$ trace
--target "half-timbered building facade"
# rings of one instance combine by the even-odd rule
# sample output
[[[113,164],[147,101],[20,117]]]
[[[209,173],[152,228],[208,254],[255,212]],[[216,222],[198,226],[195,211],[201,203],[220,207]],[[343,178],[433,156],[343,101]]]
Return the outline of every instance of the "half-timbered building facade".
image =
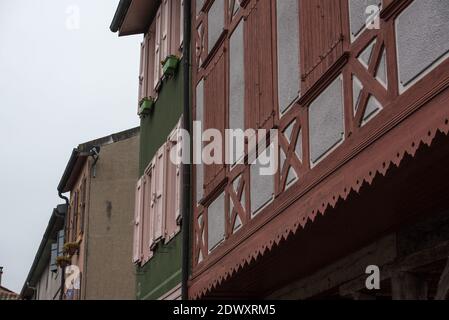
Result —
[[[271,135],[255,149],[245,148],[244,160],[269,148],[276,157],[278,169],[274,175],[262,175],[258,164],[247,161],[229,164],[196,165],[194,171],[192,221],[192,270],[189,285],[189,298],[325,298],[329,297],[372,298],[445,298],[448,290],[448,211],[449,99],[449,4],[443,0],[197,0],[192,3],[192,112],[194,120],[201,121],[203,129],[216,129],[226,136],[226,129],[276,129],[278,138]],[[365,286],[370,267],[380,270],[380,286],[373,289]]]

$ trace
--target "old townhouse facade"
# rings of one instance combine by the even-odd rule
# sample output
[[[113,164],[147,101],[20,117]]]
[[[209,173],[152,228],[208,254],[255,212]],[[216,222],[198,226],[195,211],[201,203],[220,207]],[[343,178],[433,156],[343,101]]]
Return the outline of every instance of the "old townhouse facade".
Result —
[[[192,231],[192,266],[189,288],[190,299],[243,298],[309,299],[315,298],[388,299],[445,299],[448,292],[448,234],[447,170],[449,118],[449,5],[444,0],[242,0],[198,0],[192,2],[192,111],[194,119],[202,122],[205,129],[214,128],[225,134],[225,129],[276,129],[278,141],[272,136],[254,150],[245,149],[244,159],[254,153],[258,156],[267,149],[278,151],[276,158],[279,168],[275,175],[261,175],[259,163],[197,165],[194,171]],[[364,285],[370,266],[380,272],[380,287],[369,291]]]
[[[137,110],[140,120],[140,144],[139,177],[136,181],[133,255],[128,258],[135,264],[137,277],[136,284],[136,298],[140,300],[171,299],[181,299],[182,261],[181,203],[182,199],[181,183],[182,165],[170,162],[170,153],[177,152],[181,139],[180,130],[182,126],[184,73],[181,64],[183,60],[183,1],[176,0],[148,1],[120,1],[111,26],[111,31],[118,32],[120,36],[143,34],[143,40],[141,45],[139,83]]]
[[[61,288],[63,288],[63,269],[57,262],[57,258],[64,255],[64,232],[65,219],[68,208],[67,204],[62,204],[54,208],[51,215],[46,229],[33,262],[20,294],[21,299],[28,300],[59,300],[63,297],[61,294]]]
[[[139,80],[138,113],[141,119],[139,174],[135,195],[133,261],[137,272],[136,295],[138,299],[178,299],[180,295],[183,253],[190,252],[188,294],[189,299],[238,298],[309,299],[320,298],[365,299],[445,299],[449,290],[449,233],[446,160],[449,154],[449,59],[449,7],[445,0],[230,0],[162,1],[120,0],[111,28],[121,36],[143,34]],[[213,129],[226,138],[227,129],[247,131],[244,151],[228,164],[224,152],[220,163],[194,165],[191,194],[180,187],[182,168],[169,160],[170,151],[180,144],[182,105],[186,103],[182,81],[188,78],[191,98],[190,118],[201,123],[204,130]],[[182,197],[189,197],[190,244],[187,249],[180,229]],[[183,57],[184,9],[191,6],[191,44],[189,57]],[[277,168],[274,174],[263,174],[263,163],[249,159],[259,159],[266,151]],[[370,271],[379,273],[379,284],[369,289],[365,281]],[[178,66],[190,59],[191,75]],[[224,138],[220,149],[228,148]]]
[[[57,255],[57,264],[64,270],[64,286],[63,299],[68,300],[122,299],[130,300],[135,298],[135,274],[133,266],[129,258],[132,254],[132,242],[135,182],[138,174],[138,160],[139,127],[81,144],[74,149],[58,186],[59,195],[67,201],[68,206],[63,235],[63,252]],[[69,199],[62,195],[67,193],[71,194]]]
[[[20,295],[7,288],[2,285],[2,281],[4,272],[4,267],[2,266],[0,266],[0,301],[11,300],[18,300],[20,299]]]

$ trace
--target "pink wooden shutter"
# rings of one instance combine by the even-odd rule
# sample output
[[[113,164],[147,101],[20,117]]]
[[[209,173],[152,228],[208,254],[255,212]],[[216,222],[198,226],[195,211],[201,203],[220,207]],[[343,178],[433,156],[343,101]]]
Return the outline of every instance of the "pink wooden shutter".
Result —
[[[152,251],[154,244],[154,232],[155,210],[156,205],[155,198],[155,190],[156,186],[155,171],[155,162],[154,159],[150,165],[149,178],[148,184],[148,218],[149,222],[148,226],[149,244],[150,251],[152,255]]]
[[[141,44],[141,53],[140,62],[139,83],[139,103],[143,98],[147,97],[147,77],[148,51],[148,40],[146,36]]]
[[[159,8],[159,9],[156,16],[156,25],[155,44],[154,65],[154,88],[157,89],[161,75],[161,22],[162,24],[161,8]]]
[[[169,41],[168,36],[169,32],[170,12],[170,8],[171,0],[170,2],[167,0],[163,0],[162,5],[162,37],[161,60],[163,60],[167,57],[169,50]]]
[[[165,159],[166,155],[165,144],[158,150],[155,161],[155,189],[154,196],[155,202],[154,217],[154,231],[153,238],[155,242],[162,240],[164,233],[165,228],[163,215],[165,210],[164,184],[165,174]]]
[[[155,75],[155,38],[156,40],[155,34],[156,24],[154,20],[151,26],[150,26],[147,38],[147,49],[148,55],[147,72],[146,79],[147,95],[154,98],[157,96],[154,91]]]
[[[181,0],[180,13],[180,20],[179,37],[179,44],[181,48],[183,43],[184,21],[184,0]]]
[[[165,224],[166,242],[173,238],[179,230],[177,222],[180,212],[180,167],[182,166],[171,161],[170,155],[172,152],[175,156],[179,151],[177,147],[181,145],[180,138],[179,124],[170,135],[167,145],[166,168],[166,192],[165,197],[166,201],[165,220]]]
[[[136,186],[135,199],[134,227],[134,231],[133,254],[133,263],[138,263],[141,259],[142,230],[141,220],[142,210],[142,179],[139,179]]]
[[[139,77],[139,88],[138,97],[139,103],[143,97],[143,72],[144,68],[143,64],[144,60],[144,51],[145,46],[144,42],[141,43],[140,58]]]
[[[175,180],[176,188],[176,206],[175,211],[176,227],[176,231],[177,233],[180,229],[181,211],[181,206],[182,196],[181,198],[182,191],[181,180],[182,170],[181,172],[182,167],[182,163],[176,165],[176,182]],[[177,135],[177,145],[181,147],[181,154],[182,156],[184,144],[183,146],[184,141],[183,141],[181,132],[182,122],[182,118],[181,118],[178,124],[177,131],[176,129]]]
[[[150,164],[149,168],[146,170],[144,178],[144,214],[143,249],[143,263],[147,262],[152,258],[153,254],[151,249],[153,244],[153,219],[154,219],[152,199],[153,189],[153,164]]]

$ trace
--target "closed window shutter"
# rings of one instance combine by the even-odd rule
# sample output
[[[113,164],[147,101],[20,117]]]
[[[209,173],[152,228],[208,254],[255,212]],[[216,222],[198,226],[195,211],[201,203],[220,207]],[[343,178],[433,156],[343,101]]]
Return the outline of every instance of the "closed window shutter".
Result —
[[[318,5],[316,0],[302,0],[300,13],[301,37],[308,46],[303,46],[303,59],[304,65],[302,79],[305,90],[310,89],[338,60],[344,53],[343,43],[342,10],[341,5],[342,1],[319,1]]]
[[[87,192],[86,187],[87,189],[87,184],[86,179],[83,179],[83,181],[81,187],[81,199],[80,218],[80,230],[83,234],[84,232],[84,227],[86,210]]]
[[[204,104],[205,111],[204,126],[203,130],[212,129],[216,129],[221,133],[221,137],[225,137],[226,115],[226,82],[225,55],[222,54],[207,76],[204,83]],[[205,165],[204,174],[204,178],[205,194],[209,194],[225,177],[224,155],[224,151],[221,158],[221,164],[217,164]],[[224,150],[224,141],[222,141],[221,150]],[[207,146],[210,142],[205,142],[204,145]]]
[[[153,236],[155,243],[163,239],[165,226],[164,225],[164,220],[165,202],[164,191],[165,169],[166,153],[165,144],[158,150],[155,162],[155,192],[154,197],[155,201],[154,222],[154,234]]]
[[[152,250],[155,244],[154,239],[155,239],[154,234],[154,226],[156,207],[156,191],[155,193],[156,187],[156,170],[155,165],[156,161],[154,159],[150,166],[150,170],[147,176],[149,177],[149,181],[147,181],[148,192],[146,192],[148,199],[147,201],[148,205],[148,214],[147,216],[148,220],[147,229],[147,233],[149,237],[149,246]]]
[[[139,179],[136,186],[135,197],[134,225],[134,231],[133,254],[133,263],[137,263],[141,260],[142,232],[141,218],[142,214],[142,179]]]
[[[165,225],[166,241],[171,240],[179,230],[177,222],[179,218],[180,210],[180,184],[180,165],[178,165],[171,160],[171,154],[176,155],[179,151],[177,146],[181,146],[179,124],[176,129],[172,133],[169,138],[167,145],[166,168],[166,186],[165,193],[166,204],[165,215]]]
[[[158,12],[157,10],[156,21],[155,45],[154,64],[154,88],[157,89],[161,75],[161,27],[162,17],[161,8],[159,8]]]
[[[161,41],[162,43],[161,54],[161,58],[162,62],[168,55],[169,49],[169,40],[168,36],[170,27],[170,6],[171,0],[170,2],[167,0],[163,0],[162,5],[162,37]]]
[[[182,53],[180,49],[182,45],[183,21],[183,0],[169,0],[170,4],[169,27],[170,28],[169,33],[169,54],[172,55],[180,56]]]
[[[71,211],[72,203],[70,203],[68,207],[65,223],[65,237],[67,240],[71,239],[70,235],[71,221],[72,209]]]
[[[58,266],[57,268],[56,259],[58,255],[58,243],[53,243],[51,246],[51,254],[50,267],[50,271],[53,272],[57,272]]]
[[[143,211],[142,226],[143,230],[142,247],[143,263],[145,263],[151,259],[152,255],[152,250],[151,252],[153,233],[152,229],[153,221],[153,211],[151,202],[152,196],[152,182],[153,176],[152,167],[151,165],[151,169],[146,171],[143,179],[143,183],[142,200],[143,206],[142,213]]]
[[[181,206],[182,196],[181,198],[182,190],[181,180],[182,170],[182,163],[181,163],[177,165],[176,166],[176,179],[175,183],[176,187],[176,199],[175,206],[176,204],[175,212],[175,216],[177,228],[176,228],[178,232],[180,228],[180,226],[179,228],[181,221]],[[177,130],[177,147],[181,145],[181,157],[183,153],[184,143],[183,138],[182,140],[181,123],[182,119],[181,119],[178,125]]]
[[[144,73],[145,65],[145,42],[144,40],[141,44],[140,57],[139,80],[139,92],[138,97],[139,103],[144,97],[145,88],[144,90],[145,71]]]
[[[64,230],[60,230],[58,233],[57,246],[57,254],[58,256],[62,256],[64,253],[63,254],[64,242]]]
[[[77,237],[77,230],[78,218],[79,210],[78,212],[79,206],[79,195],[77,190],[74,195],[73,211],[73,215],[72,230],[72,237],[71,241],[74,242],[76,241]]]
[[[181,0],[180,14],[180,18],[179,39],[180,40],[179,43],[180,47],[182,47],[183,42],[184,30],[184,0]]]
[[[155,62],[154,64],[155,56],[155,28],[156,26],[154,21],[150,28],[146,38],[147,56],[147,65],[146,84],[147,96],[155,98],[154,86],[155,80]]]
[[[245,63],[246,67],[245,72],[246,96],[247,101],[245,122],[247,128],[257,129],[261,128],[272,129],[274,119],[273,82],[273,64],[272,21],[272,10],[271,1],[258,1],[255,7],[251,12],[246,22],[245,31]]]
[[[142,98],[144,98],[148,97],[147,87],[148,77],[149,52],[148,39],[148,38],[149,37],[145,36],[143,44],[144,44],[143,57],[143,70],[142,75],[143,79],[142,86],[143,91],[142,94]]]

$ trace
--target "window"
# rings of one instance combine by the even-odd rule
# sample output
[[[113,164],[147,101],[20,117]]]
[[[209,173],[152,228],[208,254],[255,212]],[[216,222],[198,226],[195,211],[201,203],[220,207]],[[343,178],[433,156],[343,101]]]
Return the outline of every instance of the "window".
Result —
[[[57,254],[58,256],[62,256],[64,253],[64,230],[60,230],[58,233],[57,246],[58,244],[57,250]]]
[[[154,40],[155,42],[154,66],[154,87],[156,91],[158,86],[159,85],[161,73],[161,63],[160,65],[161,59],[161,32],[162,14],[161,9],[160,7],[156,15],[156,31]]]
[[[449,20],[449,9],[448,2],[444,0],[437,0],[429,1],[415,0],[404,10],[396,20],[396,34],[400,88],[403,92],[434,68],[441,62],[449,56],[449,34],[448,30]]]
[[[215,0],[210,8],[208,12],[208,52],[210,53],[216,45],[222,34],[224,30],[224,1],[220,0]]]
[[[181,165],[171,161],[170,152],[182,153],[181,146],[180,120],[177,126],[169,136],[166,143],[159,149],[153,160],[147,168],[144,175],[138,182],[136,188],[135,202],[133,256],[133,262],[137,264],[144,264],[150,260],[153,256],[158,244],[166,243],[176,236],[180,230],[179,224],[180,220],[181,182]]]
[[[196,114],[195,121],[200,122],[202,127],[204,122],[204,82],[202,79],[198,84],[196,88]],[[195,181],[196,189],[196,202],[199,203],[202,199],[204,194],[203,189],[204,191],[204,168],[201,160],[201,164],[195,166],[196,178],[196,183]],[[195,156],[199,159],[201,159],[201,146],[195,146],[199,150],[194,150]]]
[[[51,243],[50,261],[50,271],[54,273],[57,272],[58,268],[56,261],[57,257],[62,256],[64,255],[63,248],[64,248],[65,236],[65,230],[63,229],[58,232],[56,240],[56,242],[52,244]]]
[[[230,67],[229,92],[229,129],[245,129],[244,122],[245,117],[244,116],[245,81],[244,72],[244,43],[243,22],[241,21],[230,37],[230,62],[229,69]]]
[[[79,230],[82,234],[84,231],[85,216],[86,210],[86,192],[87,183],[86,178],[83,178],[80,191],[81,196],[80,203],[80,217],[79,221],[80,225]]]
[[[182,199],[181,196],[181,163],[174,163],[173,160],[174,155],[182,156],[179,152],[179,148],[182,143],[182,139],[180,131],[176,129],[170,136],[166,146],[167,148],[166,183],[165,186],[166,197],[167,199],[166,203],[165,236],[165,241],[169,241],[180,231],[181,213],[180,207]]]
[[[299,50],[299,17],[298,0],[277,0],[277,28],[278,80],[278,99],[279,109],[281,113],[285,112],[299,96],[300,86]]]
[[[166,153],[166,145],[164,144],[158,151],[155,160],[153,182],[154,180],[154,188],[152,192],[152,196],[151,203],[154,208],[153,239],[154,244],[155,244],[162,240],[164,236],[165,221],[164,216],[166,201],[166,194],[164,191],[165,174],[166,160],[167,160]],[[172,201],[175,199],[169,199]]]
[[[309,108],[309,120],[310,142],[310,158],[312,166],[316,164],[326,156],[336,146],[344,140],[344,125],[342,76],[340,76],[323,91],[311,104]]]
[[[375,19],[378,14],[377,9],[373,11],[376,7],[381,8],[381,0],[349,0],[349,6],[350,24],[351,36],[352,40],[359,36],[364,29],[365,29],[366,25],[370,23]]]
[[[51,250],[50,267],[50,271],[53,272],[57,272],[58,268],[56,263],[56,259],[58,256],[58,243],[53,243],[51,246]]]
[[[271,145],[260,152],[258,158],[250,167],[250,188],[251,214],[253,217],[266,207],[274,198],[274,175],[266,172],[267,167],[264,163],[274,164],[277,152],[275,150],[275,144],[269,144]],[[260,144],[258,148],[263,148]]]
[[[139,179],[136,186],[135,199],[135,203],[134,226],[134,232],[133,255],[133,263],[136,263],[140,261],[142,257],[141,253],[142,251],[142,228],[141,224],[143,209],[142,204],[143,206],[143,198],[142,179]]]
[[[182,47],[184,34],[184,0],[180,0],[181,2],[181,7],[179,11],[179,18],[180,16],[179,23],[179,43],[180,47]]]
[[[139,74],[139,102],[144,98],[151,98],[156,99],[163,78],[161,62],[171,55],[181,57],[182,53],[181,49],[183,29],[183,1],[177,0],[163,0],[157,12],[155,17],[146,34],[141,45],[140,73]]]
[[[224,240],[225,232],[225,194],[223,193],[218,196],[208,208],[208,248],[209,252],[215,248]]]

